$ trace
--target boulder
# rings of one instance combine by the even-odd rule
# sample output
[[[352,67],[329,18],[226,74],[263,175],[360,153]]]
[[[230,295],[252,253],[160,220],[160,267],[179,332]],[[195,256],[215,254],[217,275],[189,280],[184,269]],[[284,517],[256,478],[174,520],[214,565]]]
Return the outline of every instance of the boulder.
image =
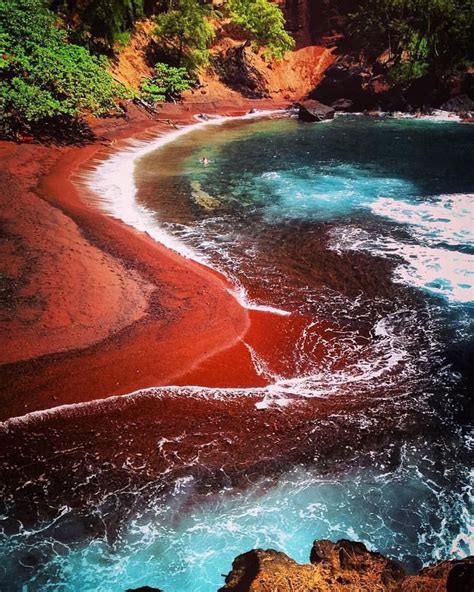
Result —
[[[317,122],[332,119],[335,113],[335,109],[324,104],[316,100],[311,99],[302,102],[298,104],[299,111],[298,112],[299,119],[309,122]]]
[[[467,113],[474,112],[474,100],[470,98],[467,94],[461,94],[448,100],[441,105],[441,109],[447,111],[458,113]]]
[[[147,586],[143,586],[135,589],[127,589],[126,592],[164,592],[160,589]]]
[[[333,102],[331,106],[335,111],[340,111],[349,112],[353,110],[354,102],[350,99],[341,98]]]
[[[400,592],[472,592],[474,589],[474,557],[469,557],[462,560],[442,561],[432,566],[427,567],[423,569],[416,575],[409,576],[404,579],[400,588]]]

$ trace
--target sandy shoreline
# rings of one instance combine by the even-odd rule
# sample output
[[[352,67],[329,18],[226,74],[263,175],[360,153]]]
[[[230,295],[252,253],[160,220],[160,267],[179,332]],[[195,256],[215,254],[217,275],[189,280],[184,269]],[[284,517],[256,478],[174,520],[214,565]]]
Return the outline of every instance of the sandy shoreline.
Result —
[[[38,410],[126,393],[145,387],[175,384],[196,384],[210,386],[259,386],[265,383],[255,372],[248,351],[239,341],[249,328],[249,313],[229,293],[230,285],[216,273],[167,249],[147,236],[104,214],[81,198],[73,181],[96,162],[123,148],[130,137],[146,140],[175,129],[167,120],[177,124],[192,124],[196,113],[243,115],[253,107],[261,109],[283,107],[267,101],[243,101],[240,105],[222,104],[169,105],[165,107],[155,122],[136,109],[131,110],[129,121],[105,120],[98,122],[95,131],[101,139],[82,147],[64,147],[3,143],[0,149],[2,168],[2,221],[5,238],[2,274],[9,290],[2,304],[0,322],[2,341],[0,380],[2,387],[0,420]],[[224,349],[230,353],[225,363],[219,355]],[[207,367],[205,361],[215,357],[217,361]]]

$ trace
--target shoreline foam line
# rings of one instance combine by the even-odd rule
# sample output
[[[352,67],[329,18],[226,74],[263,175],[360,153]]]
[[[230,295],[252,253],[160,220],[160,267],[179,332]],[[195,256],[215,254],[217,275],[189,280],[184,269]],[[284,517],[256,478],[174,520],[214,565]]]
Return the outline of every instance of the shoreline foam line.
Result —
[[[284,116],[288,114],[288,110],[277,109],[258,111],[239,116],[221,116],[187,125],[168,133],[160,133],[155,139],[142,141],[130,141],[128,146],[118,151],[102,162],[98,163],[90,173],[86,173],[82,179],[96,198],[95,202],[109,215],[142,232],[146,233],[157,242],[186,258],[195,261],[225,276],[223,271],[212,266],[208,258],[188,246],[161,227],[155,217],[155,213],[137,202],[138,189],[135,178],[135,172],[137,161],[146,155],[171,143],[185,135],[212,125],[218,126],[230,121],[262,119],[277,115]],[[244,308],[284,316],[292,313],[267,305],[260,305],[249,300],[242,285],[228,291]]]
[[[214,400],[232,399],[247,396],[259,397],[263,400],[267,394],[267,387],[230,388],[226,387],[204,387],[196,385],[181,386],[171,385],[169,386],[161,386],[141,388],[126,394],[109,396],[99,399],[65,404],[29,412],[22,415],[11,417],[0,422],[0,432],[5,432],[12,428],[44,420],[62,413],[66,417],[73,417],[86,416],[91,412],[113,404],[119,402],[126,404],[129,400],[139,397],[147,398],[151,397],[157,399],[168,396],[182,396],[184,390],[188,396],[199,398],[205,398],[212,394]]]

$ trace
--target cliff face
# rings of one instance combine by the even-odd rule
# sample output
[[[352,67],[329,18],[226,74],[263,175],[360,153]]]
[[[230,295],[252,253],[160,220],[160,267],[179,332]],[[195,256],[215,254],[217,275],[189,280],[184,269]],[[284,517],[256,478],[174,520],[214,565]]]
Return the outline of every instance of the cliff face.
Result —
[[[347,20],[346,15],[354,6],[353,0],[340,0],[336,3],[332,0],[277,0],[284,13],[288,30],[292,33],[298,47],[309,45],[319,45],[332,46],[342,37],[342,33]]]
[[[236,558],[233,564],[233,568],[226,578],[226,584],[218,592],[362,592],[449,592],[472,592],[474,588],[474,557],[458,561],[445,561],[424,569],[417,575],[408,576],[399,564],[379,554],[368,551],[362,543],[340,540],[336,544],[326,540],[314,541],[309,564],[298,564],[283,553],[272,550],[253,550]]]
[[[297,100],[307,95],[322,79],[326,70],[335,61],[331,50],[325,47],[309,45],[288,53],[283,59],[278,61],[265,59],[261,53],[257,53],[248,47],[244,47],[230,38],[224,38],[213,48],[209,68],[200,75],[200,87],[185,94],[185,99],[190,102],[219,98],[231,98],[234,93],[249,98],[268,98],[290,100]]]
[[[363,40],[348,35],[349,15],[355,11],[357,4],[354,0],[280,0],[279,3],[286,17],[287,27],[293,35],[299,47],[314,45],[330,48],[334,57],[334,63],[327,68],[324,75],[310,93],[310,97],[329,105],[339,102],[344,102],[344,110],[353,111],[378,110],[387,111],[416,111],[440,108],[449,111],[453,110],[450,101],[456,97],[456,111],[462,113],[467,117],[474,111],[474,78],[472,69],[465,73],[454,76],[428,74],[399,83],[394,83],[391,74],[393,66],[407,58],[402,56],[394,59],[388,47],[379,47],[374,55],[366,55],[366,50],[362,48]]]

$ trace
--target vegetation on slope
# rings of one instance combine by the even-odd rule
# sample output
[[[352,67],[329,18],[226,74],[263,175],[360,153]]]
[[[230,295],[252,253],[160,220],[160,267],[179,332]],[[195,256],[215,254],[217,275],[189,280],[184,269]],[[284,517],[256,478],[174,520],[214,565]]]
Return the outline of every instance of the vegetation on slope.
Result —
[[[394,81],[405,82],[427,75],[441,77],[465,70],[474,61],[474,3],[464,0],[359,0],[350,16],[349,35],[357,47],[364,49],[367,55],[374,57],[384,50],[388,49],[394,61],[392,72]]]
[[[116,83],[107,71],[108,61],[126,40],[136,21],[144,15],[145,0],[84,0],[79,3],[74,0],[0,0],[0,134],[9,136],[30,131],[53,120],[72,120],[87,115],[102,115],[117,109],[117,99],[127,95],[126,89]],[[142,83],[143,98],[152,102],[179,99],[182,92],[190,87],[197,68],[208,63],[210,45],[215,37],[215,22],[226,20],[238,25],[251,43],[259,47],[266,47],[271,56],[282,57],[285,51],[293,47],[293,41],[284,28],[284,19],[281,10],[269,0],[228,0],[221,5],[218,12],[206,0],[156,0],[147,4],[148,12],[156,13],[156,25],[153,35],[165,60],[156,65],[154,77]]]
[[[0,124],[3,135],[13,135],[52,118],[76,118],[85,114],[102,115],[118,107],[115,99],[124,95],[124,89],[115,83],[106,69],[106,58],[94,56],[84,47],[68,43],[65,32],[56,26],[54,13],[47,8],[43,0],[0,0]]]

